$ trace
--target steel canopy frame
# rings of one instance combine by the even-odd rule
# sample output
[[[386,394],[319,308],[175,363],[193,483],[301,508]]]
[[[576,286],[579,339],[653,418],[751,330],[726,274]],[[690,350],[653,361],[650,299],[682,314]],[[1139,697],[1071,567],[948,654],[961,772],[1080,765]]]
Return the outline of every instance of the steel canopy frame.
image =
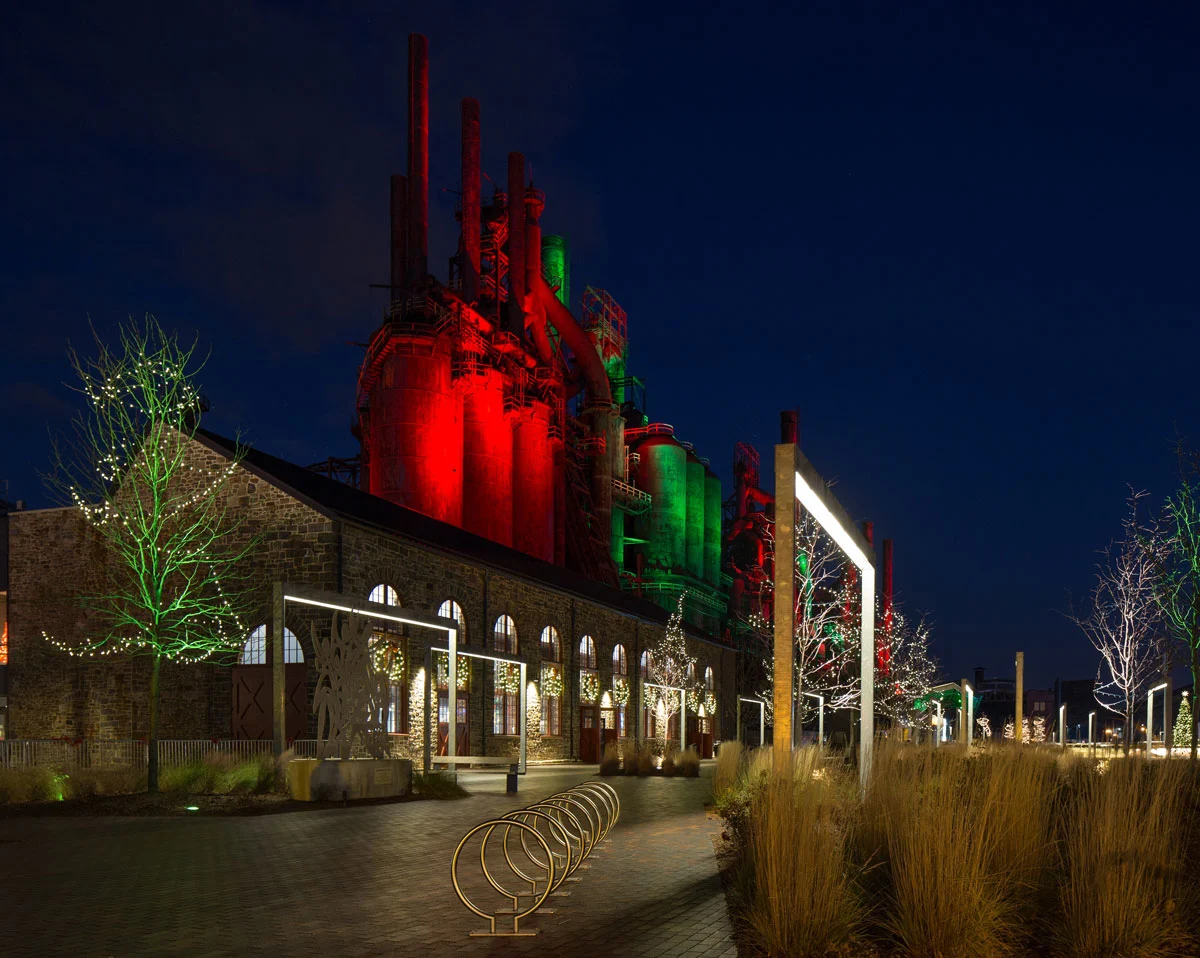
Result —
[[[742,724],[741,719],[741,706],[743,702],[754,704],[759,707],[760,717],[760,739],[759,746],[762,747],[765,743],[765,701],[759,697],[738,696],[737,701],[737,737],[740,743],[741,739]]]
[[[468,650],[458,651],[453,637],[446,647],[429,646],[426,657],[426,683],[423,696],[424,724],[424,771],[429,772],[433,761],[445,759],[444,764],[456,764],[457,688],[457,656],[518,665],[520,669],[519,716],[520,735],[518,765],[518,774],[525,774],[527,755],[527,663],[515,656],[493,652],[487,653]],[[448,729],[447,756],[431,757],[430,697],[434,665],[432,657],[434,653],[446,653],[448,657]],[[463,758],[478,759],[473,756],[463,756]]]
[[[775,565],[774,614],[775,677],[774,692],[775,731],[774,748],[778,767],[782,768],[791,748],[791,719],[794,660],[794,567],[790,557],[795,553],[795,510],[783,504],[798,502],[858,569],[861,583],[860,716],[859,761],[860,784],[865,788],[871,770],[874,736],[874,666],[875,660],[874,619],[875,569],[871,546],[834,496],[821,476],[793,442],[785,442],[775,446],[775,539],[777,560]],[[789,558],[778,562],[779,555]]]
[[[1152,758],[1153,720],[1153,700],[1155,693],[1166,690],[1169,684],[1165,681],[1148,690],[1147,697],[1146,748],[1146,759]],[[1166,722],[1164,722],[1164,746],[1167,738]],[[1167,701],[1164,695],[1164,703]],[[1164,712],[1167,705],[1164,704]],[[1168,758],[1171,753],[1167,752]]]
[[[412,611],[398,607],[354,598],[338,592],[301,587],[284,582],[276,582],[273,587],[272,654],[274,750],[277,756],[282,754],[286,746],[286,699],[284,649],[284,627],[287,602],[339,611],[364,617],[396,622],[447,632],[450,647],[457,646],[458,624],[454,620]]]

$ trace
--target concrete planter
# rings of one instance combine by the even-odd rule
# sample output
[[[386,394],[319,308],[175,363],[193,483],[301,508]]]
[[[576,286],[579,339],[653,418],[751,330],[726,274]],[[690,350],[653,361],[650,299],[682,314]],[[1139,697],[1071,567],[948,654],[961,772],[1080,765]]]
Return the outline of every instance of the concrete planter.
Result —
[[[407,759],[332,759],[296,759],[289,762],[287,772],[289,790],[294,799],[302,801],[337,801],[370,798],[400,797],[410,793],[412,777],[412,761]]]

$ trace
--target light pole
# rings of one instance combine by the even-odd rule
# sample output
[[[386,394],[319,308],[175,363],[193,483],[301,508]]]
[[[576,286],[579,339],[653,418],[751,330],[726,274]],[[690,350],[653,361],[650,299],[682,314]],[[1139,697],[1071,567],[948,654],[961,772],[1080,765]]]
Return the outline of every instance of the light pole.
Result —
[[[1153,698],[1155,693],[1161,690],[1166,690],[1168,683],[1164,682],[1148,690],[1147,696],[1146,746],[1146,755],[1148,760],[1152,755],[1153,721]]]

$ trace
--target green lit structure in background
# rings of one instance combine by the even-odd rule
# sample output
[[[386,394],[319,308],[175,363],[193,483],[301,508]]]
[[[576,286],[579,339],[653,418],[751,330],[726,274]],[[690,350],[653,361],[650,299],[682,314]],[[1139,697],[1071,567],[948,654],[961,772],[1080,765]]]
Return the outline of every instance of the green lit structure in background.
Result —
[[[544,235],[542,239],[542,268],[547,282],[552,288],[557,287],[556,297],[565,306],[570,307],[570,277],[569,246],[566,237],[559,235]]]

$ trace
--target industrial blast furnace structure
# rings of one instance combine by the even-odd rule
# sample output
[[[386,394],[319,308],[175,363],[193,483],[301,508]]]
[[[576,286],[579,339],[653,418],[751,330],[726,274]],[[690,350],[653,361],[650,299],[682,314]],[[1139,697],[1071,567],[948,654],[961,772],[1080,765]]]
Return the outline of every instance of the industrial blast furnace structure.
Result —
[[[646,596],[671,609],[684,591],[689,619],[718,635],[728,606],[722,571],[722,495],[720,479],[671,426],[646,417],[644,384],[628,373],[627,314],[607,291],[587,286],[574,314],[568,242],[562,235],[542,235],[546,196],[532,184],[523,154],[509,152],[506,185],[484,200],[481,187],[479,102],[462,100],[460,240],[444,283],[428,267],[429,162],[428,49],[426,38],[413,34],[409,44],[408,164],[406,174],[391,177],[391,299],[382,324],[370,339],[358,380],[356,433],[361,443],[360,485],[373,494],[537,558]]]

